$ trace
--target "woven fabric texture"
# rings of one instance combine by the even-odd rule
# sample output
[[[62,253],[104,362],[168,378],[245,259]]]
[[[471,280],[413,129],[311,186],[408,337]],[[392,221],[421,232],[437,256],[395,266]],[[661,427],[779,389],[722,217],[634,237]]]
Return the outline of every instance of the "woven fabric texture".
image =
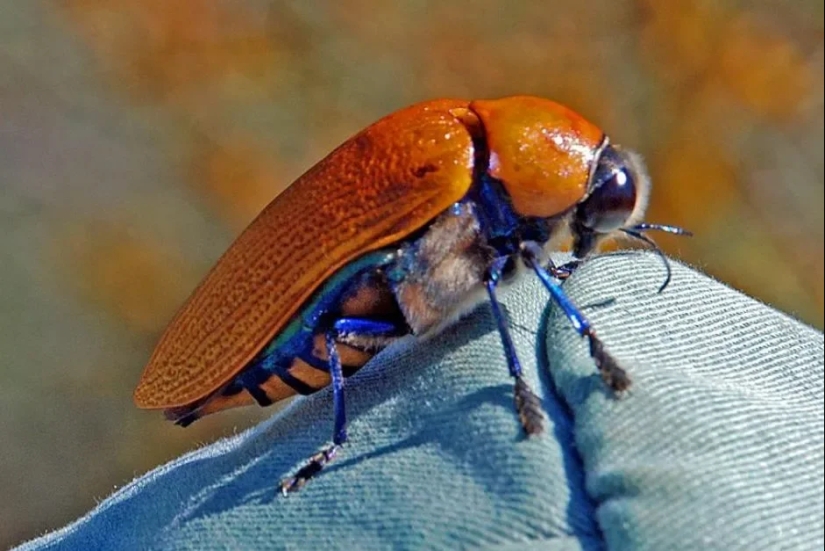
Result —
[[[512,386],[490,310],[483,306],[430,343],[402,343],[384,352],[347,382],[350,442],[340,457],[298,493],[283,499],[276,492],[277,484],[331,438],[331,395],[327,390],[299,400],[271,419],[235,437],[197,450],[130,483],[76,523],[20,547],[28,551],[51,549],[477,549],[811,549],[823,547],[825,431],[822,334],[675,261],[672,285],[659,295],[665,269],[656,255],[634,252],[600,256],[584,264],[564,286],[571,298],[582,308],[613,355],[627,368],[635,384],[621,400],[605,392],[586,347],[534,277],[526,277],[502,296],[528,381],[542,398],[548,420],[545,434],[524,440],[513,407]]]

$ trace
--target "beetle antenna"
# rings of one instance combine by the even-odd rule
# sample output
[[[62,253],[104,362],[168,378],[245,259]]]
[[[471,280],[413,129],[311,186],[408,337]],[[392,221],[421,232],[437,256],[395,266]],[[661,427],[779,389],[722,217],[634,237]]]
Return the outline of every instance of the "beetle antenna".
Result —
[[[661,231],[672,234],[690,237],[693,233],[683,228],[675,226],[658,224],[641,223],[626,229],[638,233],[648,231]]]
[[[666,268],[667,274],[665,280],[658,290],[659,293],[663,292],[670,282],[672,277],[672,272],[670,264],[665,254],[655,242],[650,237],[646,236],[643,232],[652,230],[665,232],[677,235],[690,236],[694,235],[690,231],[674,226],[655,224],[641,223],[629,228],[622,228],[619,230],[631,237],[641,241],[646,244],[660,257]]]

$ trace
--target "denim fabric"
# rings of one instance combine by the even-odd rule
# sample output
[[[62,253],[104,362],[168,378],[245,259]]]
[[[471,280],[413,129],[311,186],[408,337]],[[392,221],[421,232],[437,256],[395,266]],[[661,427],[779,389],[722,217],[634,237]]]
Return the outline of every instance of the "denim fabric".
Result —
[[[327,390],[299,400],[273,418],[237,436],[193,452],[130,483],[74,524],[25,545],[19,549],[454,549],[814,549],[823,547],[824,483],[823,334],[674,261],[674,279],[664,293],[656,293],[665,273],[659,258],[647,253],[619,253],[597,257],[583,265],[563,287],[591,320],[608,349],[630,373],[635,385],[619,400],[605,392],[586,347],[534,277],[527,277],[502,296],[528,380],[543,399],[548,420],[545,434],[525,441],[513,408],[512,386],[490,310],[484,306],[431,342],[399,344],[384,352],[347,382],[350,442],[336,461],[299,492],[283,499],[275,490],[280,479],[292,473],[331,437],[331,395]]]

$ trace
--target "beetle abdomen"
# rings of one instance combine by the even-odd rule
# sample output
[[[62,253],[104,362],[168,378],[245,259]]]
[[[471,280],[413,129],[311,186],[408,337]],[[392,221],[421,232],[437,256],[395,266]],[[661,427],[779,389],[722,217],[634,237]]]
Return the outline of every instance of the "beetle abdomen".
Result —
[[[285,330],[266,347],[226,385],[204,398],[184,406],[165,409],[166,417],[184,426],[206,415],[226,409],[254,404],[268,405],[299,394],[308,395],[324,388],[330,383],[326,342],[326,331],[334,328],[336,320],[345,319],[379,320],[397,329],[390,334],[366,336],[343,332],[336,337],[336,347],[344,372],[348,376],[354,373],[389,343],[409,332],[382,268],[390,263],[397,254],[393,251],[375,253],[355,261],[328,281],[292,320]]]
[[[326,361],[316,356],[311,364],[299,358],[294,358],[287,368],[273,371],[263,380],[254,382],[255,388],[251,391],[235,381],[206,399],[187,406],[163,410],[166,418],[179,424],[185,426],[207,415],[228,409],[256,404],[269,405],[299,394],[308,395],[327,387],[330,383],[329,370],[319,367]],[[339,343],[337,347],[347,377],[356,372],[373,357],[377,350],[369,351],[363,350]],[[319,333],[314,340],[323,343],[324,335]],[[323,356],[326,357],[326,349],[324,345]]]

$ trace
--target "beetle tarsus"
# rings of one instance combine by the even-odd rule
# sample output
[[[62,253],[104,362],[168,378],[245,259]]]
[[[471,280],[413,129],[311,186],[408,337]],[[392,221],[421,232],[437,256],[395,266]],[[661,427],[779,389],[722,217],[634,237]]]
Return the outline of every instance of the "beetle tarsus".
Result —
[[[616,393],[620,393],[626,391],[631,385],[631,380],[627,373],[605,349],[600,339],[596,336],[594,332],[590,331],[585,334],[589,338],[590,350],[590,354],[596,365],[606,386]]]
[[[306,465],[301,468],[293,477],[283,480],[280,485],[280,492],[285,496],[293,492],[300,490],[309,480],[315,476],[331,461],[335,458],[341,446],[337,445],[332,445],[311,457]]]
[[[518,377],[516,380],[514,390],[515,406],[521,423],[526,435],[529,436],[540,434],[544,428],[544,420],[541,402],[539,398],[522,378]]]

